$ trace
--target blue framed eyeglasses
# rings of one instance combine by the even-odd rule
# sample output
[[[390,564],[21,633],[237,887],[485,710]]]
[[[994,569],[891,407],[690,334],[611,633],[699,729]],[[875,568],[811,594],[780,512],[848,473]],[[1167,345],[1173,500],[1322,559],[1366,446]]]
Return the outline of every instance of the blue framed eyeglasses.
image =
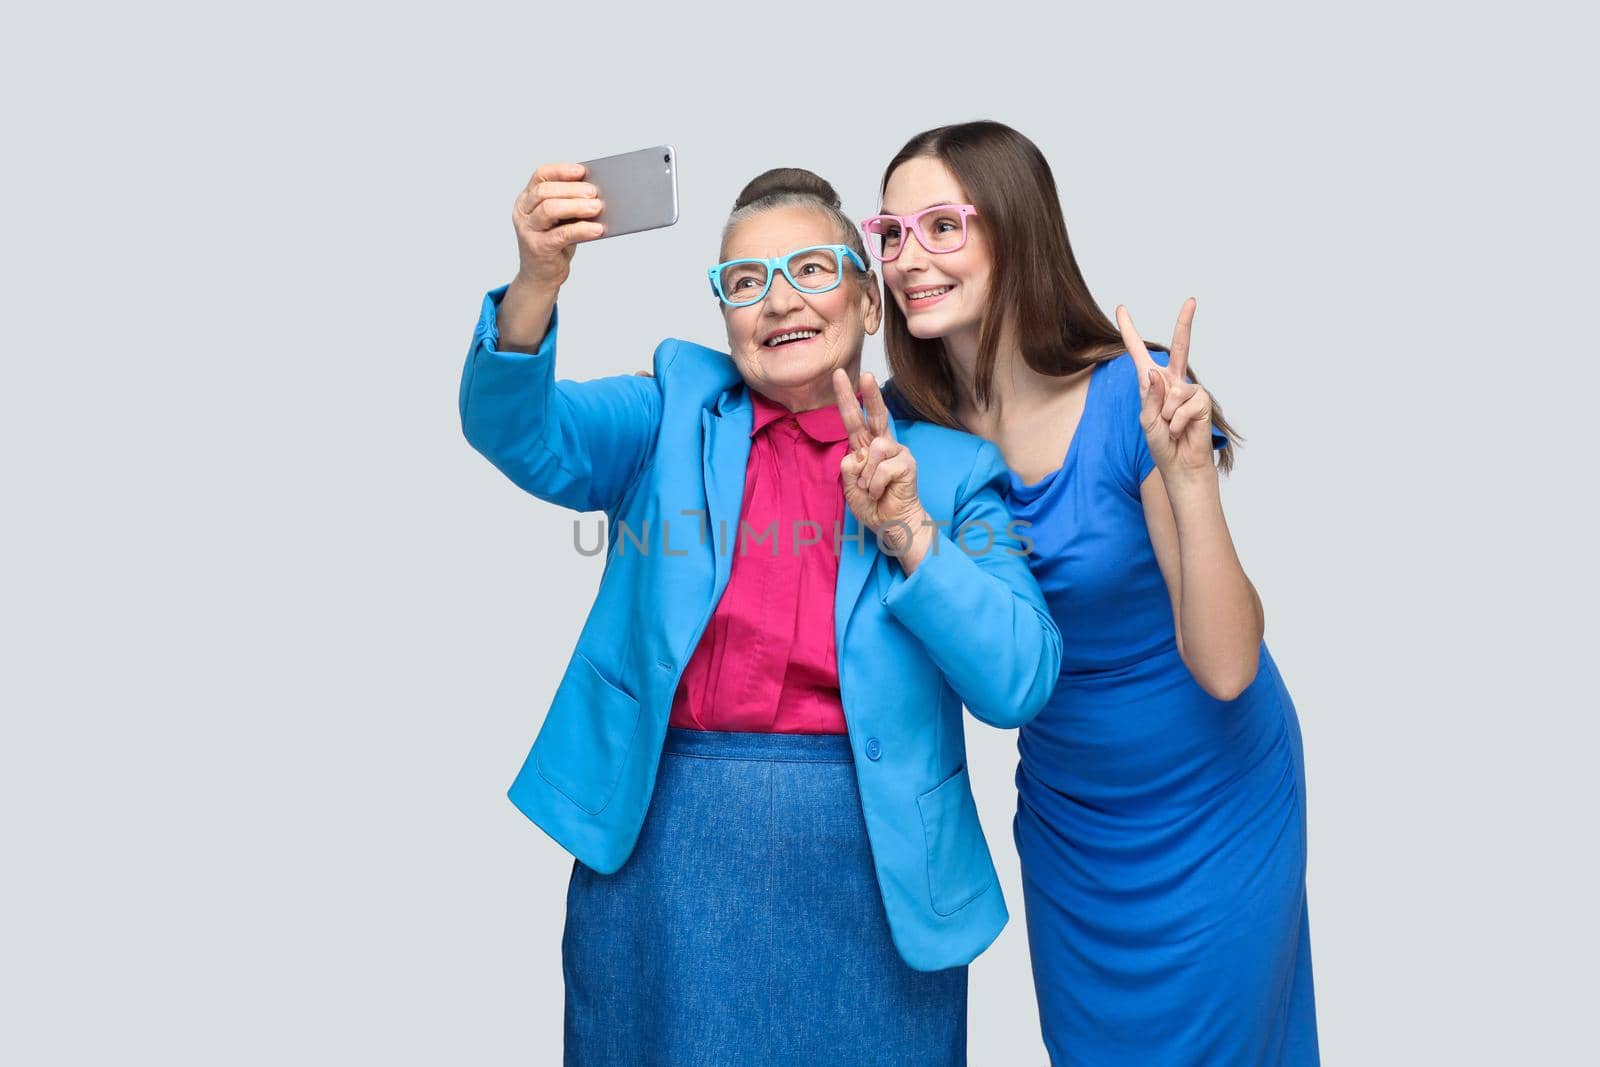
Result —
[[[846,258],[860,272],[866,272],[866,264],[857,252],[845,245],[820,245],[800,249],[781,256],[765,259],[753,258],[728,261],[711,268],[708,273],[713,293],[724,303],[732,307],[742,307],[757,303],[767,295],[775,275],[781,274],[795,290],[808,294],[818,294],[830,291],[839,286]]]

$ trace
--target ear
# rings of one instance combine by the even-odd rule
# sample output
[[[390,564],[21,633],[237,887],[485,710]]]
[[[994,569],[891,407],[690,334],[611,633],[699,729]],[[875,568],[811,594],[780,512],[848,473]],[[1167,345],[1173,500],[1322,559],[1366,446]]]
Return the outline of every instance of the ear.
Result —
[[[863,309],[863,320],[865,331],[868,335],[875,335],[882,321],[882,304],[881,289],[875,272],[870,270],[865,275],[863,286],[863,298],[865,302]]]

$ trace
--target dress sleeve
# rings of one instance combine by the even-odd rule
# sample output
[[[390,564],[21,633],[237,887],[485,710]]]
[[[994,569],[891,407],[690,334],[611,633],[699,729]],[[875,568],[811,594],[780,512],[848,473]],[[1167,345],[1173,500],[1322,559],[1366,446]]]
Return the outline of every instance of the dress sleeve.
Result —
[[[1136,497],[1139,493],[1139,488],[1156,465],[1149,450],[1139,418],[1141,406],[1137,370],[1131,356],[1125,353],[1111,361],[1112,365],[1106,368],[1110,386],[1115,395],[1116,403],[1112,405],[1118,425],[1112,428],[1113,437],[1122,442],[1127,463],[1128,486]],[[1211,430],[1213,450],[1226,447],[1228,437],[1213,425]],[[1170,354],[1159,351],[1150,351],[1151,358],[1160,366],[1167,366]]]

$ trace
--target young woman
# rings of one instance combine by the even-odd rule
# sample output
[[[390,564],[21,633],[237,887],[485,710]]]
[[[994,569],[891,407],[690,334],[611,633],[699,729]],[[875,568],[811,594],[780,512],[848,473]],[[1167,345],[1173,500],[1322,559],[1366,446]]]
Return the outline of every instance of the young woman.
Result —
[[[597,598],[511,800],[574,856],[563,945],[567,1064],[964,1064],[967,964],[992,941],[1008,918],[965,772],[962,706],[995,725],[1018,726],[1044,705],[1059,669],[1060,639],[1003,511],[1004,462],[991,444],[926,423],[896,429],[870,376],[854,391],[865,334],[877,328],[881,303],[860,236],[828,184],[808,171],[769,171],[741,193],[708,279],[723,311],[729,353],[669,339],[656,348],[654,376],[556,380],[556,303],[576,245],[600,235],[601,201],[577,164],[542,166],[513,208],[522,266],[512,285],[488,294],[461,384],[460,412],[466,438],[521,488],[567,508],[605,511],[612,543]],[[970,554],[950,539],[969,522],[990,528],[990,550]],[[634,279],[620,278],[607,288],[625,309]]]
[[[1011,467],[1008,501],[1035,544],[1029,559],[1063,636],[1063,670],[1047,708],[1020,732],[1015,835],[1022,866],[1028,930],[1044,1041],[1055,1064],[1305,1065],[1318,1063],[1304,876],[1306,840],[1301,742],[1294,704],[1264,644],[1262,607],[1236,556],[1220,504],[1217,470],[1231,468],[1233,434],[1208,393],[1186,372],[1194,301],[1184,303],[1169,355],[1142,342],[1123,308],[1114,326],[1094,304],[1074,259],[1049,166],[1028,138],[996,122],[934,128],[913,138],[885,168],[881,215],[865,221],[869,250],[882,264],[891,408],[978,434],[999,445]]]

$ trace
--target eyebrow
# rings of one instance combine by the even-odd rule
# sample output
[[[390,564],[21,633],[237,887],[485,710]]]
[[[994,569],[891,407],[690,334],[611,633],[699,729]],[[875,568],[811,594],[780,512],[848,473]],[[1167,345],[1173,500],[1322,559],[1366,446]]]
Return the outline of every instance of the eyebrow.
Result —
[[[889,214],[896,214],[904,216],[914,215],[922,211],[941,206],[954,206],[956,202],[948,200],[944,200],[930,204],[909,212],[892,212],[885,206],[882,213]]]

